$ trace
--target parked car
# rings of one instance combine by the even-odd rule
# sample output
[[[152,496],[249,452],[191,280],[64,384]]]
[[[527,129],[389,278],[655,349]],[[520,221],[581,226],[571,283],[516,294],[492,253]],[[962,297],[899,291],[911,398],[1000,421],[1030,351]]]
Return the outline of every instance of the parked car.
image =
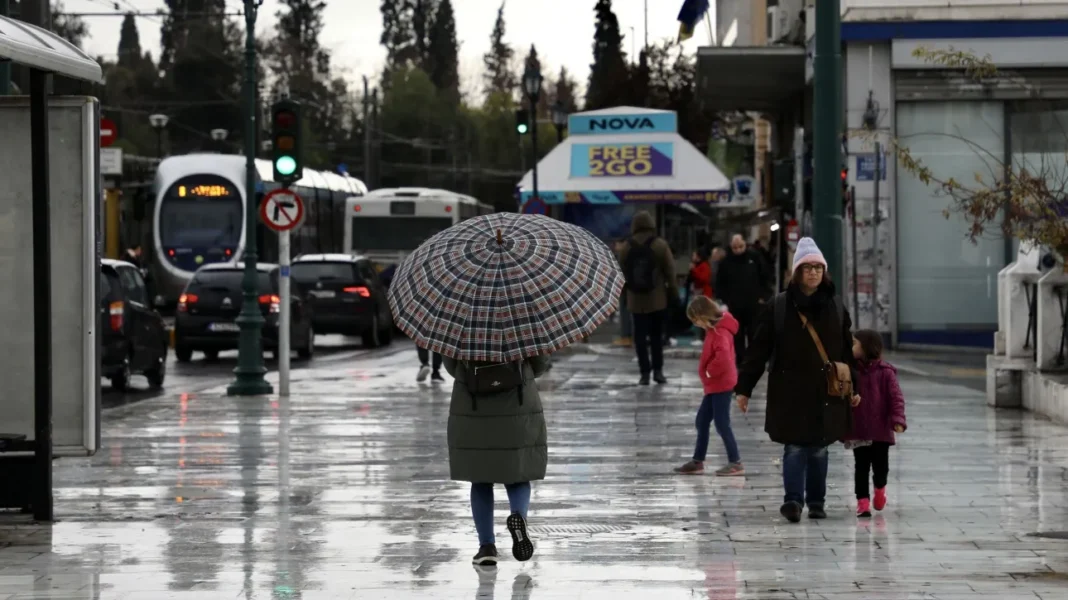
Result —
[[[293,280],[303,287],[313,300],[315,307],[313,321],[316,332],[360,336],[364,344],[372,348],[387,345],[392,341],[393,321],[384,286],[372,261],[363,256],[339,254],[300,255],[292,262],[291,273]]]
[[[104,258],[101,263],[99,314],[100,318],[101,345],[100,350],[103,377],[109,378],[113,389],[121,391],[127,389],[132,375],[144,375],[153,389],[162,387],[166,373],[166,360],[169,344],[169,337],[163,318],[151,306],[145,283],[137,267],[131,263]]]
[[[238,348],[240,330],[236,320],[240,312],[243,300],[242,284],[244,263],[214,263],[200,268],[186,286],[179,298],[175,321],[175,353],[178,360],[184,362],[190,361],[194,351],[201,351],[209,361],[217,359],[219,351]],[[259,262],[257,266],[259,307],[266,321],[261,334],[262,346],[277,358],[281,299],[279,295],[278,265]],[[300,285],[295,283],[291,287],[291,303],[290,344],[301,359],[312,359],[314,352],[314,331],[312,321],[312,310]]]

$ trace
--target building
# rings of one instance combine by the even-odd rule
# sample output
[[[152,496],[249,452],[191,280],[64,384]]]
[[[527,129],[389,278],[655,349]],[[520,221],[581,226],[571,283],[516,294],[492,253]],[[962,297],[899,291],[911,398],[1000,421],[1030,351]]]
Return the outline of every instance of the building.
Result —
[[[941,177],[973,182],[978,172],[991,181],[1004,175],[1007,164],[1063,174],[1068,143],[1068,2],[1024,0],[991,4],[990,0],[948,0],[937,5],[919,0],[889,3],[866,0],[842,0],[843,125],[847,133],[846,184],[855,188],[857,223],[857,303],[854,320],[862,327],[878,326],[895,344],[991,348],[997,324],[997,274],[1016,257],[1016,243],[993,234],[971,244],[962,218],[942,216],[949,201],[892,160],[876,160],[875,141],[889,157],[895,148],[904,148]],[[780,156],[787,156],[797,135],[810,140],[814,3],[755,1],[731,8],[725,0],[717,3],[717,37],[722,41],[753,41],[745,46],[702,48],[699,52],[701,79],[713,108],[763,111],[773,130],[769,137]],[[916,53],[916,49],[958,51],[989,59],[998,68],[995,75],[980,79]],[[765,11],[764,28],[775,28],[764,45],[752,33],[762,4]],[[875,205],[876,171],[880,214],[877,253],[873,253],[872,217]],[[847,219],[842,232],[849,250],[851,222]],[[804,202],[795,209],[802,223],[808,206]],[[804,47],[795,34],[804,25]],[[852,276],[845,292],[852,301]]]

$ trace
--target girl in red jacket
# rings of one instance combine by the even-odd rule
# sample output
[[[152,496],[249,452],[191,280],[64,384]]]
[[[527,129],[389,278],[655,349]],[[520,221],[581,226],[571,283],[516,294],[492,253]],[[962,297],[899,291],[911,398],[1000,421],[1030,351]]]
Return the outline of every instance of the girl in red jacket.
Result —
[[[696,326],[706,330],[703,350],[698,369],[705,394],[696,418],[697,440],[693,459],[674,471],[683,474],[699,474],[704,472],[704,462],[707,452],[710,425],[714,422],[716,430],[724,442],[729,463],[715,472],[720,476],[736,476],[745,474],[730,422],[730,413],[734,388],[738,378],[735,359],[734,338],[739,326],[735,318],[706,296],[697,296],[688,306],[687,315]]]

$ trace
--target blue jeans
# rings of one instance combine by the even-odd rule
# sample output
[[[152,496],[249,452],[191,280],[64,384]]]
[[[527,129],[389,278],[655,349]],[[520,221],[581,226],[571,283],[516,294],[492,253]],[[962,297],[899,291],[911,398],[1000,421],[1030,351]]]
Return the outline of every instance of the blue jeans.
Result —
[[[828,466],[828,450],[826,446],[807,446],[788,444],[784,448],[784,452],[782,464],[785,493],[784,502],[796,502],[804,506],[823,506],[825,501]]]
[[[494,495],[493,484],[483,483],[472,483],[471,490],[471,501],[472,513],[479,539],[480,545],[495,544],[493,512],[494,508]],[[521,514],[526,520],[530,503],[531,487],[530,482],[523,482],[505,485],[511,512]]]
[[[716,430],[724,443],[729,463],[736,463],[740,461],[739,450],[730,423],[731,400],[734,394],[730,391],[718,393],[705,395],[703,399],[696,418],[697,438],[693,460],[697,462],[703,462],[707,454],[710,434],[710,425],[714,422]]]

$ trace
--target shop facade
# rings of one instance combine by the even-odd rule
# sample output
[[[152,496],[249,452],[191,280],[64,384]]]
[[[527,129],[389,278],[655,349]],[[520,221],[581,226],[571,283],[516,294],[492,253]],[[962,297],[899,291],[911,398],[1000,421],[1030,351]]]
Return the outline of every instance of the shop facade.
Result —
[[[897,345],[992,348],[997,324],[997,272],[1014,260],[1017,244],[993,231],[972,243],[963,217],[943,215],[950,202],[935,186],[926,185],[896,161],[893,148],[899,147],[930,168],[937,177],[983,186],[1024,167],[1068,192],[1068,19],[1027,21],[843,22],[848,184],[856,191],[857,252],[852,252],[850,226],[845,227],[847,262],[856,257],[857,287],[856,323],[863,328],[877,327]],[[997,68],[996,74],[981,79],[917,54],[916,49],[958,51],[989,59]],[[873,244],[876,178],[879,192],[878,244]],[[885,151],[882,160],[874,155],[876,140]]]

